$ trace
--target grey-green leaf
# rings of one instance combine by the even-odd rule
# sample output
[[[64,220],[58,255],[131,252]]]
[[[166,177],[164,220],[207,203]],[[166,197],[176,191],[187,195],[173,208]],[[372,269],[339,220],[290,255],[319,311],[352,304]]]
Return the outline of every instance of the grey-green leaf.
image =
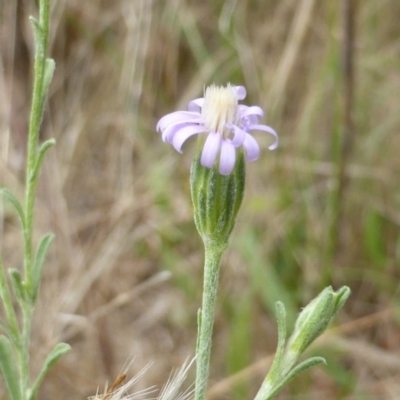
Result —
[[[271,393],[271,397],[268,398],[273,398],[286,384],[303,371],[321,363],[326,364],[326,360],[324,358],[320,357],[312,357],[304,361],[291,370],[279,383],[274,389]]]
[[[55,145],[56,142],[55,139],[49,139],[42,143],[42,144],[39,149],[38,154],[34,168],[30,177],[31,181],[35,180],[38,175],[46,153],[49,148]]]
[[[35,382],[30,393],[29,400],[35,399],[39,388],[46,374],[53,365],[65,354],[71,350],[71,346],[65,343],[58,343],[48,355],[43,365],[42,369]]]
[[[48,90],[48,88],[52,80],[55,68],[55,62],[52,58],[47,58],[45,63],[44,80],[43,78],[42,89],[42,98],[44,98]]]
[[[8,271],[10,276],[13,289],[15,295],[17,299],[20,304],[26,302],[27,298],[25,288],[22,279],[21,274],[18,270],[14,269],[9,269]]]
[[[0,368],[3,374],[11,400],[18,400],[22,397],[20,395],[18,371],[15,362],[15,356],[14,356],[10,340],[4,336],[0,336]]]
[[[25,223],[25,218],[23,209],[20,203],[8,188],[3,188],[1,189],[0,190],[0,194],[6,199],[10,202],[16,211],[21,223],[21,224],[24,229]]]
[[[53,234],[49,233],[42,237],[39,243],[35,257],[32,270],[32,278],[33,288],[32,286],[33,294],[32,292],[33,301],[35,301],[37,296],[41,280],[44,262],[46,258],[49,248],[54,238]]]

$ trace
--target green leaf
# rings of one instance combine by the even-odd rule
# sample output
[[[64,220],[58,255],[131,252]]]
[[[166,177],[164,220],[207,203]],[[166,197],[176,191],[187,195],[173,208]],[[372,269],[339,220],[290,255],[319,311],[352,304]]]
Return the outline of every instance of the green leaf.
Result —
[[[52,80],[55,68],[55,62],[52,58],[47,58],[45,62],[45,68],[43,81],[42,86],[42,98],[44,99],[45,96],[48,90],[48,88]]]
[[[30,181],[34,181],[37,177],[38,175],[46,153],[49,148],[55,145],[56,142],[55,139],[50,139],[42,143],[42,144],[39,149],[37,158],[32,172],[30,177]]]
[[[19,381],[18,370],[16,365],[14,356],[13,351],[10,340],[4,336],[0,336],[0,368],[2,371],[10,396],[10,400],[17,400],[21,399],[21,395],[19,390]]]
[[[44,262],[46,258],[49,248],[54,238],[54,234],[50,233],[44,236],[43,236],[39,243],[35,257],[32,269],[32,298],[33,302],[35,302],[38,292],[40,285],[42,274]]]
[[[20,203],[8,188],[3,188],[1,189],[0,190],[0,194],[10,202],[16,211],[19,218],[22,226],[24,230],[25,222],[25,218],[23,208]]]
[[[324,358],[320,357],[311,357],[298,365],[294,368],[280,381],[278,385],[274,387],[268,399],[272,398],[290,381],[300,373],[316,365],[321,364],[321,363],[326,364],[326,360]]]
[[[15,295],[17,299],[20,304],[24,303],[28,300],[23,282],[20,271],[19,271],[15,269],[9,269],[8,271],[10,276],[13,289]]]
[[[46,359],[43,365],[42,369],[35,382],[30,393],[29,400],[35,400],[36,396],[41,384],[46,374],[53,365],[65,354],[71,350],[71,346],[65,343],[58,343],[49,354]]]
[[[266,378],[266,380],[274,382],[275,378],[274,374],[275,375],[279,375],[279,372],[281,364],[282,357],[284,352],[286,339],[287,335],[286,318],[286,311],[283,303],[279,301],[275,304],[278,327],[278,343],[277,348],[273,362],[270,370]]]
[[[337,291],[337,298],[334,311],[334,315],[341,309],[347,300],[351,293],[350,287],[344,286]]]

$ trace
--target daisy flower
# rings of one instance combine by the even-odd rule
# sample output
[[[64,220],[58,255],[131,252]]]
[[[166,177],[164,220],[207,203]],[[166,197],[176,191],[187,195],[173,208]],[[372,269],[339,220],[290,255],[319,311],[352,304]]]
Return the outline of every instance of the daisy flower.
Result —
[[[271,134],[275,141],[269,146],[269,150],[274,150],[278,145],[278,136],[274,129],[266,125],[260,124],[259,119],[265,114],[259,106],[248,106],[238,103],[246,97],[246,89],[242,86],[234,86],[229,83],[226,87],[211,85],[205,89],[204,97],[189,102],[188,111],[177,111],[166,115],[157,123],[157,131],[161,132],[163,141],[171,144],[178,152],[182,153],[182,145],[191,136],[203,134],[207,135],[201,155],[200,162],[204,167],[212,168],[216,162],[219,154],[219,172],[223,175],[230,175],[234,168],[236,159],[236,149],[243,147],[246,160],[250,162],[258,159],[260,154],[260,147],[250,133],[252,131],[261,131]]]

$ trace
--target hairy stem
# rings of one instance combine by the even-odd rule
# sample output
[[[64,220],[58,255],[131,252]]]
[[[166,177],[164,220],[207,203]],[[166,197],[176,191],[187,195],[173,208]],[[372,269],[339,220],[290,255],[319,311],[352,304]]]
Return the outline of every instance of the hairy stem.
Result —
[[[196,377],[195,400],[204,400],[205,398],[209,373],[210,355],[211,351],[215,306],[217,295],[219,272],[220,262],[224,249],[212,244],[205,244],[205,254],[204,277],[202,307],[200,316],[196,357]]]

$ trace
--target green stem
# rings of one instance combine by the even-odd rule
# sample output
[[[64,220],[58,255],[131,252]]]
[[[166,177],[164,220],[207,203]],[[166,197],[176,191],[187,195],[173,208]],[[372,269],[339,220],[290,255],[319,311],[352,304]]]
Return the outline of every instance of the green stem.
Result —
[[[42,118],[44,97],[43,89],[49,28],[49,0],[40,0],[40,4],[39,21],[35,23],[35,41],[36,47],[34,69],[34,80],[32,101],[29,125],[28,142],[27,167],[26,172],[25,211],[24,246],[24,276],[26,290],[30,293],[32,285],[32,246],[33,214],[36,190],[37,174],[34,174],[37,157],[37,149],[40,126]]]
[[[210,358],[212,343],[212,339],[214,319],[215,306],[217,295],[219,273],[220,261],[225,248],[222,248],[213,244],[205,244],[205,258],[204,273],[203,294],[202,307],[199,322],[198,338],[196,356],[196,377],[195,400],[204,400],[206,394],[209,371]]]

